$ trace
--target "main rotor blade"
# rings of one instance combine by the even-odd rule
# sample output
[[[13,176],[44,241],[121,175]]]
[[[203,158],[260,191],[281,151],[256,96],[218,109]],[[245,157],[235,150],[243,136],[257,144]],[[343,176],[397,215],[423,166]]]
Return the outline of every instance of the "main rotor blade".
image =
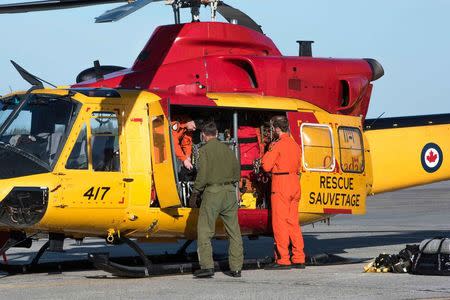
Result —
[[[125,17],[150,3],[158,1],[163,1],[161,0],[137,0],[124,5],[107,11],[95,19],[96,21],[94,22],[99,23],[112,22],[117,21]]]
[[[6,4],[0,5],[0,14],[13,13],[22,13],[36,11],[41,11],[63,9],[95,5],[114,3],[126,2],[128,0],[47,0],[43,1],[36,1],[30,2],[16,3]]]
[[[223,2],[220,2],[218,7],[217,10],[228,22],[232,22],[230,21],[235,20],[239,23],[238,24],[249,28],[261,33],[264,33],[260,25],[259,25],[249,16],[243,12],[231,6],[230,6]]]

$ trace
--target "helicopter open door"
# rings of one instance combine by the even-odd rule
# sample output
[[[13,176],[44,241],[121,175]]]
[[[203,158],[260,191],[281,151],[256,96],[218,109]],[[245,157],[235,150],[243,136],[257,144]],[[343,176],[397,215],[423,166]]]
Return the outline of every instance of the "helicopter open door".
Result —
[[[365,214],[366,210],[367,180],[365,156],[367,151],[364,146],[364,140],[362,134],[361,119],[344,116],[331,116],[315,112],[315,114],[309,113],[290,114],[292,131],[300,138],[302,150],[302,174],[301,181],[302,193],[300,207],[300,212],[331,214]]]
[[[175,168],[174,160],[172,154],[171,144],[172,138],[170,132],[169,101],[168,99],[162,99],[162,100],[150,103],[148,108],[150,132],[151,149],[153,176],[158,200],[161,208],[176,207],[182,206],[178,193],[176,181]]]

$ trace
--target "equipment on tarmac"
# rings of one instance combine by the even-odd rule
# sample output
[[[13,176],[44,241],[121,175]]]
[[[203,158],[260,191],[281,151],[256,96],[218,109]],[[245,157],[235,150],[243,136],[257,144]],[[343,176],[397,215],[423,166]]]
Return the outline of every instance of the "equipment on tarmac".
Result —
[[[419,247],[419,252],[414,257],[412,265],[411,273],[418,275],[441,275],[450,276],[450,238],[436,237],[438,238],[428,239],[422,241]]]
[[[407,245],[406,248],[400,251],[399,254],[387,254],[383,253],[378,256],[374,260],[364,267],[364,272],[371,273],[385,273],[389,272],[398,273],[409,273],[411,270],[412,262],[414,257],[419,251],[419,245]]]

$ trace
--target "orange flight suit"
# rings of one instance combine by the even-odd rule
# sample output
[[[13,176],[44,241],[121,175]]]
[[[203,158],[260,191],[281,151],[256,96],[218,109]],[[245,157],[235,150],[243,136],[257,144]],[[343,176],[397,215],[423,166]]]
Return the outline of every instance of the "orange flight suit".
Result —
[[[191,157],[192,151],[192,132],[188,131],[185,123],[176,121],[171,122],[172,132],[176,157],[182,162],[186,160],[187,158]]]
[[[271,198],[272,222],[274,237],[276,262],[281,265],[291,265],[289,249],[289,244],[292,243],[292,263],[305,263],[304,242],[299,223],[298,210],[301,194],[299,173],[301,165],[301,149],[297,143],[291,138],[289,134],[282,134],[279,140],[273,143],[270,150],[262,157],[262,166],[265,171],[272,173],[272,194]]]

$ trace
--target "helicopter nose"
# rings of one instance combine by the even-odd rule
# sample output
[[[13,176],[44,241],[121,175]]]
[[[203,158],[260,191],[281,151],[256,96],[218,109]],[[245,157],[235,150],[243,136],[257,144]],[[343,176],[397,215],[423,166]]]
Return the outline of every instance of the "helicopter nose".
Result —
[[[384,76],[384,70],[382,66],[377,60],[369,58],[365,58],[364,60],[370,65],[372,72],[372,77],[371,81],[375,81],[383,76]]]
[[[34,225],[42,219],[46,211],[48,203],[48,189],[39,187],[15,187],[6,195],[0,203],[0,223],[4,224],[11,227],[21,228]]]

